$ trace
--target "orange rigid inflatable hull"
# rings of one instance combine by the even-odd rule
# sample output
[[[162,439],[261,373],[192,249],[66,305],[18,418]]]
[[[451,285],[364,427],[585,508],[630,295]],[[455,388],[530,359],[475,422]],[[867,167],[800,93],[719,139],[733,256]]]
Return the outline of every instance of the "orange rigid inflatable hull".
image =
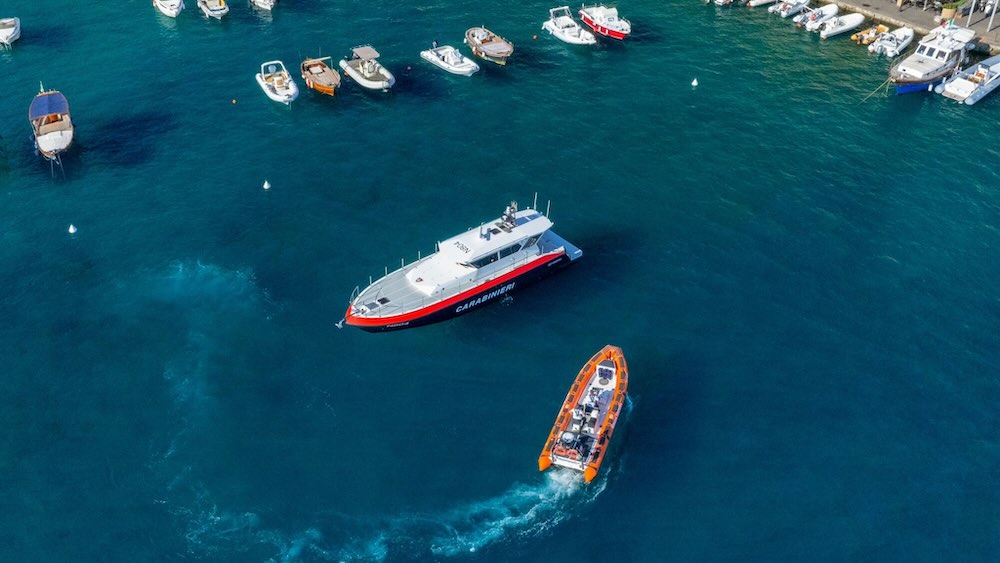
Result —
[[[616,372],[616,380],[612,399],[608,407],[608,412],[596,434],[600,437],[586,461],[583,471],[585,482],[590,483],[596,476],[606,453],[627,394],[628,378],[628,369],[622,350],[616,346],[608,345],[594,355],[580,371],[569,391],[546,441],[538,460],[539,470],[544,471],[553,465],[553,450],[561,447],[559,443],[560,436],[569,429],[573,421],[573,412],[580,404],[589,388],[588,384],[594,376],[598,365],[605,360],[614,361]]]

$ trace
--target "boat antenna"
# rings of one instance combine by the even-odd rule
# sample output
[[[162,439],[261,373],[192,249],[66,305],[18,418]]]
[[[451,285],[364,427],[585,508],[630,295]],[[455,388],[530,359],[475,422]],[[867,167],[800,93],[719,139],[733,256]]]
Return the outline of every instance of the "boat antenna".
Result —
[[[547,204],[547,208],[545,216],[549,218],[551,205],[551,200],[548,200]]]
[[[536,209],[537,211],[537,194],[538,196],[537,190],[534,194],[532,209]]]

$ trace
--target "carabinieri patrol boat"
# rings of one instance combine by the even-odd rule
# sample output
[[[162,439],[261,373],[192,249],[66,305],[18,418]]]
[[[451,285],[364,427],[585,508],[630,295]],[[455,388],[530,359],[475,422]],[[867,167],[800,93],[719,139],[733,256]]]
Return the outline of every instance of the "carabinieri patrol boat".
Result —
[[[505,296],[581,257],[582,251],[550,230],[553,224],[543,213],[531,208],[519,211],[513,201],[499,218],[439,243],[436,252],[387,274],[362,290],[355,289],[343,321],[349,325],[376,332],[415,327],[445,320],[499,300]]]

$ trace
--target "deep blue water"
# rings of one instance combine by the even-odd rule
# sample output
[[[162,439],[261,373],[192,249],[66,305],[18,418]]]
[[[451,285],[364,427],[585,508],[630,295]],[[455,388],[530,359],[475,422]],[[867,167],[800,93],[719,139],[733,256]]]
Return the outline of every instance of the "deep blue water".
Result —
[[[146,1],[94,2],[4,0],[0,16],[20,15],[24,37],[0,58],[0,368],[5,386],[0,406],[0,560],[524,560],[581,561],[996,560],[1000,553],[1000,358],[998,98],[967,108],[930,95],[862,100],[884,80],[888,65],[841,39],[823,42],[760,9],[717,9],[698,2],[621,1],[636,30],[629,42],[574,49],[539,32],[550,4],[343,2],[284,0],[269,19],[237,0],[224,22],[205,21],[192,0],[176,22],[160,16]],[[453,234],[499,214],[511,198],[528,203],[535,192],[551,205],[557,232],[585,250],[580,263],[501,304],[438,325],[380,336],[337,327],[353,287]],[[585,360],[607,342],[623,346],[631,368],[631,408],[615,436],[616,455],[594,485],[536,472],[536,458],[569,384]],[[294,70],[303,55],[343,54],[369,41],[400,79],[394,93],[372,95],[349,84],[333,100],[306,92],[288,109],[266,100],[252,78],[262,61],[279,58]],[[465,27],[491,26],[518,46],[513,64],[468,78],[448,76],[418,59],[431,40],[459,45]],[[25,111],[40,81],[69,97],[78,143],[55,175],[33,152]]]

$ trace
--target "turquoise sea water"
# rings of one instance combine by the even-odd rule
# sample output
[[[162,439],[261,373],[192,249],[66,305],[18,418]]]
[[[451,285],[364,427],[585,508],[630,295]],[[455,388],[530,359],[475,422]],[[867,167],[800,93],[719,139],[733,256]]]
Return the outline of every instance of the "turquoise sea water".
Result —
[[[842,39],[822,41],[759,9],[717,9],[698,2],[621,1],[636,30],[628,43],[575,49],[541,33],[548,3],[283,1],[269,18],[236,1],[224,22],[205,21],[194,3],[174,22],[144,2],[3,1],[0,16],[20,15],[24,37],[0,58],[0,368],[5,386],[0,406],[0,561],[274,560],[528,560],[577,561],[995,560],[1000,553],[999,330],[998,98],[968,108],[928,95],[861,100],[884,80],[888,65]],[[337,328],[352,288],[440,240],[499,214],[511,198],[528,203],[535,192],[551,203],[555,230],[586,252],[580,263],[501,304],[441,324],[387,335]],[[615,455],[594,485],[536,471],[536,458],[566,390],[582,363],[607,342],[624,347],[631,369],[631,407],[615,437]],[[288,109],[266,99],[252,79],[261,62],[280,57],[294,71],[305,55],[342,55],[369,41],[400,80],[392,94],[369,94],[349,83],[333,100],[306,92]],[[468,78],[448,76],[418,59],[432,40],[459,46],[465,28],[484,23],[517,44],[514,62]],[[32,149],[26,111],[40,81],[69,97],[79,141],[55,176]]]

